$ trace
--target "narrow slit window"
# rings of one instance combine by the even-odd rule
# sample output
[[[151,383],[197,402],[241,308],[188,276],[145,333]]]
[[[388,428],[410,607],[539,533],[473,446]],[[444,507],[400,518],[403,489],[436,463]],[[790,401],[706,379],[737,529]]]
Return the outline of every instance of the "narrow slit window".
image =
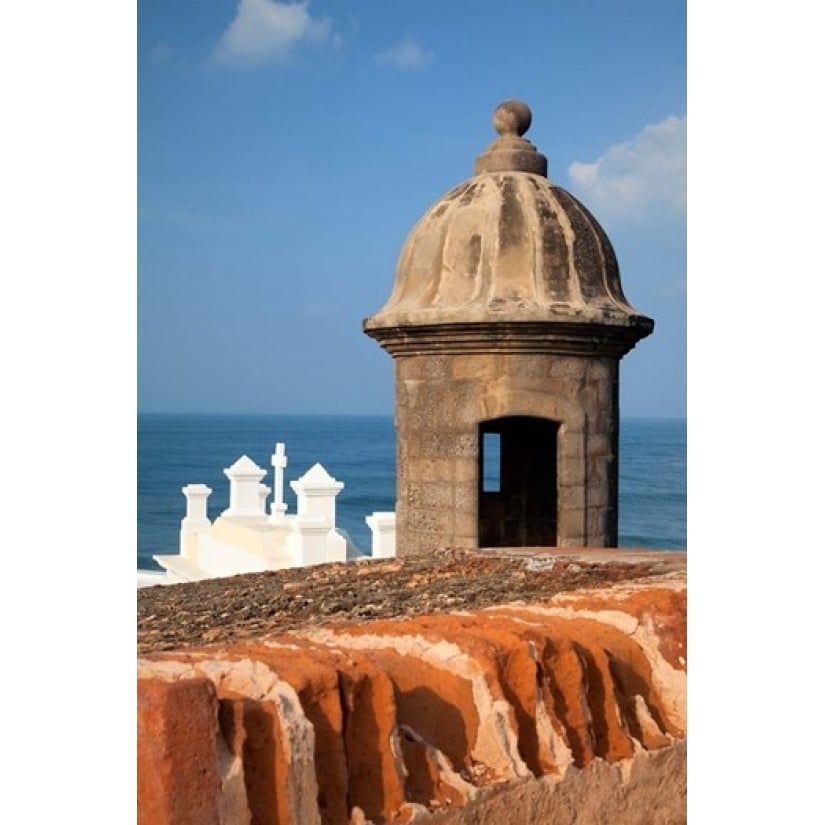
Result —
[[[482,492],[501,492],[501,466],[500,443],[500,433],[494,432],[483,433],[483,442],[482,447],[483,459]]]

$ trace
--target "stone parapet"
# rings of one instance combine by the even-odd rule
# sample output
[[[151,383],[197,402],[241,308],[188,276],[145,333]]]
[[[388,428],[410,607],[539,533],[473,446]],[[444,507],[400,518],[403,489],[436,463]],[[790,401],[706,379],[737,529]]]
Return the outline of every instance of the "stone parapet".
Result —
[[[429,565],[392,560],[315,568],[314,599],[323,600],[325,580],[338,595],[385,581],[403,612],[410,591],[419,610],[426,602],[424,591],[442,582],[457,601],[482,587],[492,596],[510,581],[510,598],[471,610],[390,618],[394,611],[381,608],[367,621],[348,611],[337,621],[305,621],[288,631],[281,626],[238,637],[213,593],[216,630],[223,620],[230,635],[206,644],[193,634],[166,650],[139,633],[142,654],[138,669],[138,824],[263,823],[267,825],[384,825],[391,823],[590,823],[674,825],[686,822],[686,585],[683,553],[579,551],[564,554],[529,551],[431,556]],[[191,598],[201,605],[211,581],[138,593],[154,621],[163,618],[163,600]],[[273,592],[301,593],[265,575],[236,577],[221,583],[228,598],[236,591],[257,605],[256,586],[278,586]],[[197,634],[209,633],[203,622],[196,622]]]

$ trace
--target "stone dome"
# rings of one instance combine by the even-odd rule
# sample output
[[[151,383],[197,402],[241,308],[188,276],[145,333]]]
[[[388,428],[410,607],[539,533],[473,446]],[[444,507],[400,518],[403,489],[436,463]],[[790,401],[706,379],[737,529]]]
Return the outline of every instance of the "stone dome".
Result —
[[[547,161],[524,136],[532,119],[529,108],[519,101],[505,101],[494,112],[493,123],[500,135],[475,162],[475,175],[448,192],[425,213],[410,233],[399,255],[393,291],[384,307],[364,322],[365,333],[382,340],[384,330],[458,324],[529,324],[536,335],[548,336],[558,324],[575,337],[574,325],[595,325],[607,332],[611,327],[626,344],[624,352],[653,330],[653,321],[632,308],[623,294],[615,252],[605,232],[581,202],[547,178]]]

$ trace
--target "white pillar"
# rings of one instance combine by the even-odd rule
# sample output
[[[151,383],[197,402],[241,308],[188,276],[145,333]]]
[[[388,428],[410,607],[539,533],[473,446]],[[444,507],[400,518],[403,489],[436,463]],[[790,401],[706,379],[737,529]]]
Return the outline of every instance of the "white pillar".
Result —
[[[308,516],[297,515],[291,522],[291,532],[287,540],[287,550],[295,565],[300,566],[319,564],[327,561],[327,537],[330,530],[324,519]]]
[[[371,553],[373,558],[393,558],[396,554],[396,517],[394,512],[382,512],[378,511],[364,519],[372,532],[372,542]]]
[[[297,496],[298,508],[298,515],[324,519],[329,528],[335,528],[335,499],[339,492],[344,488],[344,484],[331,477],[320,463],[316,463],[310,470],[297,480],[289,483]]]
[[[284,502],[283,497],[283,484],[284,470],[287,466],[288,461],[285,451],[285,443],[278,442],[274,453],[271,458],[271,462],[273,467],[274,487],[274,497],[271,506],[271,513],[270,520],[276,522],[283,522],[287,510],[287,506]]]
[[[223,470],[230,482],[229,508],[223,512],[221,516],[232,517],[259,517],[264,514],[261,507],[260,481],[265,475],[265,470],[259,467],[250,459],[245,454],[230,467]]]
[[[266,516],[266,500],[272,489],[263,484],[259,484],[260,508],[260,514]]]
[[[186,500],[186,514],[181,523],[179,546],[181,555],[187,558],[194,559],[196,555],[196,535],[210,528],[211,524],[208,518],[208,498],[212,491],[209,487],[203,484],[191,484],[181,488]]]

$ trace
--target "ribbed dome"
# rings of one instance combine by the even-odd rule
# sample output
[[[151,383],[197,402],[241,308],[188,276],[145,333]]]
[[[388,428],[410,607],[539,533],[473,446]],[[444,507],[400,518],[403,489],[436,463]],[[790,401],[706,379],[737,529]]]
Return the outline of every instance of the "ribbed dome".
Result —
[[[386,305],[364,323],[368,334],[381,329],[427,325],[480,323],[561,322],[568,330],[571,324],[594,324],[634,328],[636,340],[652,332],[653,320],[639,314],[623,296],[616,257],[607,235],[584,206],[568,192],[546,179],[546,159],[522,136],[531,123],[530,110],[522,103],[508,100],[495,111],[494,123],[501,134],[476,161],[475,176],[455,187],[432,206],[411,231],[398,259],[393,291]]]

